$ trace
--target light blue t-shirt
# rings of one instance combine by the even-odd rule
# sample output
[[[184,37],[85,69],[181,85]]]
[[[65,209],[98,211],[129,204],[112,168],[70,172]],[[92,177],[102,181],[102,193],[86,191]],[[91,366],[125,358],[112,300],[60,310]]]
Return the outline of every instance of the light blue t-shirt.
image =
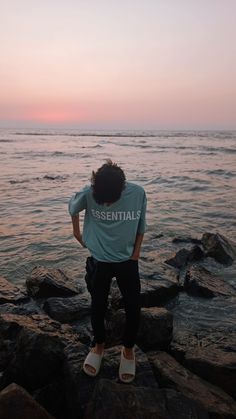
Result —
[[[78,215],[81,211],[85,210],[85,214],[82,238],[84,243],[91,253],[93,257],[99,261],[108,262],[121,262],[129,259],[133,252],[136,235],[145,233],[146,224],[145,220],[146,206],[146,195],[144,189],[140,186],[130,182],[126,182],[125,188],[122,192],[120,199],[109,206],[97,204],[93,197],[91,186],[86,186],[72,197],[69,203],[69,211],[71,216]]]

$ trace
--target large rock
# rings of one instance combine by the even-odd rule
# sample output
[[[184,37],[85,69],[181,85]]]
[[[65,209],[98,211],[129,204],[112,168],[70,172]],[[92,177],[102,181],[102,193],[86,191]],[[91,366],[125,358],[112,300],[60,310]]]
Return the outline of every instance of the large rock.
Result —
[[[48,314],[52,318],[63,323],[71,322],[75,320],[78,320],[89,315],[90,313],[90,309],[91,303],[89,299],[88,293],[80,294],[76,296],[72,297],[63,298],[57,297],[52,297],[48,299],[44,304],[43,308]]]
[[[115,419],[185,419],[205,419],[209,418],[207,412],[195,403],[179,393],[171,389],[156,389],[144,387],[137,387],[118,384],[106,379],[101,379],[96,385],[93,395],[86,409],[85,419],[100,419],[108,417]]]
[[[174,326],[173,338],[170,346],[171,352],[174,356],[179,362],[184,363],[185,357],[188,352],[197,350],[200,348],[205,348],[210,352],[216,349],[225,352],[232,352],[236,353],[236,336],[235,329],[224,331],[220,330],[216,331],[209,329],[199,331],[188,329],[190,330],[182,330],[182,328],[177,325]]]
[[[152,307],[150,308],[142,308],[141,313],[141,318],[139,330],[137,338],[137,343],[142,349],[155,348],[167,348],[172,338],[173,322],[173,316],[169,311],[162,307]],[[118,344],[122,342],[122,338],[125,322],[125,312],[122,308],[112,315],[110,319],[107,324],[108,328],[107,332],[108,336],[108,341],[112,344]]]
[[[184,289],[190,294],[202,297],[206,297],[210,298],[221,295],[222,296],[236,296],[236,290],[229,284],[223,280],[218,277],[214,275],[204,267],[195,265],[191,267],[187,272],[184,284]]]
[[[150,269],[147,265],[146,273],[141,275],[141,307],[153,307],[163,305],[170,299],[176,296],[180,290],[178,278],[176,271],[168,266],[164,263],[160,261],[157,267],[153,267]],[[115,280],[114,282],[113,280],[110,294],[111,306],[115,309],[124,308],[123,300]]]
[[[216,234],[205,232],[202,237],[202,242],[208,256],[212,257],[222,264],[232,264],[236,257],[236,244],[222,235],[218,233]]]
[[[47,316],[38,315],[24,316],[9,314],[4,314],[0,316],[0,337],[4,343],[10,340],[13,344],[13,350],[11,359],[4,372],[1,381],[1,387],[5,386],[9,384],[13,381],[23,386],[29,390],[33,390],[37,388],[41,387],[54,380],[62,374],[63,364],[65,357],[64,352],[64,348],[69,344],[78,342],[78,336],[74,334],[71,328],[54,321]]]
[[[169,259],[168,259],[164,262],[176,268],[180,269],[187,265],[189,263],[191,263],[200,260],[204,257],[204,253],[200,247],[196,245],[191,249],[189,250],[184,248],[179,250],[174,256]]]
[[[164,352],[149,353],[149,359],[159,382],[162,387],[170,387],[180,392],[185,396],[195,401],[201,405],[203,409],[208,411],[210,418],[219,419],[232,419],[236,417],[236,402],[227,394],[219,388],[198,377],[198,376],[189,371],[181,365],[172,357],[168,354]]]
[[[192,238],[191,236],[179,236],[174,238],[173,238],[172,242],[175,243],[192,243],[198,245],[202,244],[201,240],[196,238]]]
[[[0,419],[53,419],[53,417],[41,406],[37,403],[25,389],[14,383],[12,383],[0,392]]]
[[[41,388],[34,391],[32,395],[37,402],[42,406],[53,416],[57,419],[63,419],[67,418],[66,411],[65,387],[64,379],[63,375],[58,379],[53,381]]]
[[[79,291],[76,286],[74,282],[69,279],[60,269],[55,269],[44,267],[35,267],[32,271],[30,277],[26,281],[26,286],[30,295],[36,298],[61,297],[67,297],[76,295]]]
[[[10,303],[14,304],[18,304],[25,301],[29,300],[29,299],[25,292],[18,287],[14,285],[8,281],[4,278],[0,276],[0,304]]]
[[[115,382],[119,381],[118,374],[120,360],[121,348],[120,346],[111,347],[105,350],[100,372],[97,376],[92,378],[85,374],[82,368],[84,360],[89,350],[89,347],[85,352],[84,347],[75,348],[77,347],[72,345],[66,347],[65,377],[65,381],[67,392],[67,401],[68,409],[67,416],[71,419],[75,419],[83,417],[83,413],[93,393],[96,384],[103,378],[111,380]],[[158,385],[156,381],[152,370],[145,354],[137,347],[135,348],[136,356],[136,376],[134,381],[132,382],[132,386],[136,387],[143,386],[151,388],[158,388]]]
[[[26,304],[20,304],[16,305],[11,303],[8,303],[0,305],[0,314],[10,313],[15,314],[23,315],[40,314],[44,314],[42,310],[40,308],[36,303],[35,301],[31,299],[30,301],[25,303]]]
[[[236,352],[230,352],[224,351],[219,348],[215,347],[207,347],[205,348],[196,348],[192,350],[187,351],[185,355],[184,364],[189,369],[193,372],[210,382],[220,387],[233,397],[236,398]]]

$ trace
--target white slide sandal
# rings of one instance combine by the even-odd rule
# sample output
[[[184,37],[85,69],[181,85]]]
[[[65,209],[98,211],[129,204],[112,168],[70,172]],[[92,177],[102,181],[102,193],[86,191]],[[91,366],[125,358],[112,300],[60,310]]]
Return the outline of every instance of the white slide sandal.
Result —
[[[83,364],[83,369],[86,374],[90,376],[94,377],[98,374],[100,369],[103,356],[103,351],[102,354],[98,354],[94,352],[90,351],[87,356]],[[94,368],[95,370],[95,372],[90,371],[87,367],[88,366],[90,366]]]
[[[135,377],[136,362],[135,361],[135,356],[134,354],[134,359],[132,360],[125,358],[123,350],[124,350],[122,347],[120,364],[119,371],[119,377],[121,381],[125,383],[129,383],[133,381]],[[124,378],[123,375],[126,374],[130,375],[132,376],[128,378]]]

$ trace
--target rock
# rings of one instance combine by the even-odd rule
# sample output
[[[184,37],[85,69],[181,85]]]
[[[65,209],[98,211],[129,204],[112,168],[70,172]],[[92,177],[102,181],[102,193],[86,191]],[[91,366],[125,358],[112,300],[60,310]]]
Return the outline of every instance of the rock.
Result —
[[[184,248],[179,250],[175,255],[175,256],[171,258],[166,260],[165,263],[170,265],[176,268],[180,269],[187,265],[187,264],[191,262],[200,260],[204,257],[204,253],[200,247],[198,246],[194,246],[193,248],[189,250]]]
[[[171,313],[164,308],[153,307],[151,308],[143,308],[141,311],[141,317],[140,326],[138,334],[137,341],[138,346],[144,349],[156,347],[161,348],[167,348],[172,338],[173,321],[173,317]],[[122,308],[113,314],[108,323],[108,331],[107,329],[108,340],[110,344],[119,344],[122,342],[122,338],[125,322],[125,312]]]
[[[62,372],[64,359],[65,359],[64,348],[69,344],[78,342],[78,336],[75,335],[70,327],[61,324],[52,320],[47,316],[38,315],[24,316],[9,314],[4,314],[0,316],[0,336],[3,341],[10,340],[14,346],[14,352],[11,360],[4,372],[1,381],[1,387],[8,385],[11,382],[16,382],[29,390],[34,390],[47,384],[59,377]]]
[[[0,419],[53,419],[53,417],[41,406],[37,403],[25,389],[14,383],[12,383],[0,392]]]
[[[167,266],[163,263],[159,263],[157,270],[153,269],[151,273],[141,277],[141,307],[154,307],[159,305],[163,305],[170,299],[177,295],[180,289],[178,279],[176,272],[171,268]],[[116,310],[124,307],[123,299],[120,292],[115,279],[112,283],[110,294],[110,303],[112,308]]]
[[[209,352],[216,349],[225,352],[236,352],[236,336],[235,329],[231,330],[224,331],[202,330],[199,332],[191,330],[183,330],[176,325],[175,324],[173,334],[173,338],[170,346],[171,352],[174,356],[179,362],[184,363],[185,358],[186,354],[190,351],[194,351],[202,348],[208,350]]]
[[[66,413],[66,406],[64,378],[62,375],[57,381],[53,381],[45,386],[33,392],[33,396],[36,401],[42,406],[53,416],[57,419],[63,419],[67,418]]]
[[[168,354],[164,352],[149,353],[149,359],[156,375],[157,379],[162,387],[170,387],[180,392],[185,396],[194,401],[200,404],[201,407],[209,413],[210,418],[219,419],[232,419],[236,417],[236,402],[227,394],[219,388],[198,377],[198,376],[189,371],[181,365],[172,357]]]
[[[26,281],[26,286],[29,294],[35,298],[63,297],[67,297],[77,295],[79,291],[74,283],[59,269],[55,269],[44,267],[35,267],[32,271],[30,277]]]
[[[194,238],[193,238],[189,236],[184,236],[186,237],[177,237],[172,240],[173,243],[183,243],[181,242],[188,243],[192,243],[198,245],[202,244],[201,240]]]
[[[79,417],[83,417],[83,413],[93,393],[94,388],[97,382],[104,378],[117,382],[119,381],[118,374],[120,360],[121,348],[120,346],[111,347],[106,349],[104,355],[100,372],[99,372],[98,376],[92,378],[85,374],[82,368],[84,360],[90,348],[87,348],[85,352],[84,347],[75,348],[77,347],[72,345],[66,347],[65,377],[65,381],[67,392],[67,402],[68,408],[67,417],[71,419],[76,419]],[[135,379],[132,383],[133,387],[145,386],[151,388],[158,388],[158,386],[149,363],[145,354],[137,347],[135,347],[136,357],[136,375]]]
[[[206,380],[218,386],[233,397],[236,398],[236,352],[227,352],[220,349],[216,347],[210,346],[212,347],[201,348],[197,348],[190,350],[186,352],[184,361],[184,365],[192,371]]]
[[[84,294],[80,294],[76,296],[72,297],[63,298],[57,297],[52,297],[48,299],[44,304],[43,309],[47,312],[49,316],[58,321],[65,323],[80,319],[90,314],[90,307],[91,303],[87,292]]]
[[[100,419],[108,417],[115,419],[177,419],[205,419],[209,418],[207,412],[196,404],[177,392],[171,389],[156,389],[144,387],[137,387],[118,384],[106,379],[101,379],[96,385],[93,395],[87,407],[84,419]]]
[[[222,235],[218,233],[217,234],[209,233],[208,232],[203,234],[202,238],[202,242],[208,256],[212,257],[222,264],[232,264],[236,257],[236,244]]]
[[[7,303],[9,304],[4,304],[0,305],[0,314],[9,313],[21,315],[39,314],[43,314],[43,313],[39,306],[32,300],[24,304],[15,305],[13,304]]]
[[[1,276],[0,279],[0,304],[10,303],[13,304],[18,304],[25,301],[29,300],[29,297],[18,287],[14,285]]]
[[[189,294],[202,297],[206,297],[210,298],[221,295],[222,296],[236,296],[236,291],[232,286],[216,276],[211,274],[212,273],[202,266],[193,266],[189,268],[186,274],[184,285],[184,288]]]

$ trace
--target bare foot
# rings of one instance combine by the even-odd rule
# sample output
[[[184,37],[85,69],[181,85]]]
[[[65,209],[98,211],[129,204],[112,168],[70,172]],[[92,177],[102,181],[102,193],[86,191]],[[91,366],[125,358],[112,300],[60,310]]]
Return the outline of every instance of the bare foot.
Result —
[[[92,348],[90,352],[93,352],[100,355],[103,353],[104,349],[104,343],[100,344],[96,344],[95,347]],[[93,373],[95,373],[96,372],[95,368],[88,364],[85,364],[86,369],[90,372]]]

